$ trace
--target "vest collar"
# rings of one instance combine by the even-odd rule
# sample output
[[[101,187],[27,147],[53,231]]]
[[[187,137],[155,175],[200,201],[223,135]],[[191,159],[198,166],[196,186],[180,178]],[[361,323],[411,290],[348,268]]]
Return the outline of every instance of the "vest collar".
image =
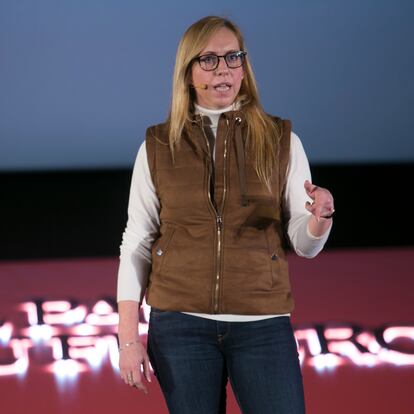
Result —
[[[235,110],[224,112],[221,114],[219,119],[224,118],[230,122],[232,122],[232,121],[237,125],[244,126],[246,122],[245,116],[243,111],[240,108],[239,110]],[[194,113],[190,115],[190,120],[191,124],[197,124],[201,126],[202,124],[202,119],[204,115],[202,114],[196,114]]]
[[[242,109],[242,105],[236,101],[231,105],[227,108],[233,108],[235,109],[228,110],[220,114],[219,121],[223,117],[230,122],[234,120],[239,124],[237,125],[243,126],[245,122],[245,118]],[[208,116],[208,108],[205,114],[199,113],[206,109],[199,106],[198,105],[198,109],[193,105],[194,110],[190,116],[190,122],[194,124],[202,125],[202,119],[204,115]]]

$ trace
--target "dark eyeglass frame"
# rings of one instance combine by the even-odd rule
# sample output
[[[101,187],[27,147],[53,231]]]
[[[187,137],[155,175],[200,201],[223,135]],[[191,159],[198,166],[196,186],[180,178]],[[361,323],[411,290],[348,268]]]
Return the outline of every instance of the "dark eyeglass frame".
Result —
[[[200,56],[194,57],[193,62],[197,61],[200,66],[200,68],[204,70],[205,71],[211,71],[216,70],[219,65],[220,61],[220,58],[223,58],[228,68],[233,69],[240,67],[245,63],[245,57],[247,54],[247,52],[241,50],[239,51],[233,51],[229,52],[224,55],[217,55],[213,53],[208,53]],[[209,69],[204,68],[201,63],[201,59],[209,56],[213,56],[217,58],[217,62],[216,64],[213,68]],[[228,60],[227,62],[228,57],[236,54],[238,58],[239,56],[242,63],[236,66],[230,66]]]

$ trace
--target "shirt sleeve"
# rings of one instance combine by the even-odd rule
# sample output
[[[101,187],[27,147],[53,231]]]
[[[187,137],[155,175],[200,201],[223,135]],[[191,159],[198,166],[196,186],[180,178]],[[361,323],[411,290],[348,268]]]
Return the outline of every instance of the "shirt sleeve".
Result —
[[[293,131],[291,133],[290,158],[288,166],[283,202],[284,202],[283,209],[287,224],[286,230],[291,245],[294,251],[300,256],[308,258],[313,258],[322,250],[328,238],[332,225],[321,237],[316,237],[311,234],[309,230],[308,225],[311,214],[305,207],[307,201],[312,202],[305,191],[304,182],[307,180],[311,181],[311,174],[308,160],[301,142],[298,136]]]
[[[120,248],[120,262],[118,272],[117,297],[117,301],[130,300],[141,303],[145,294],[149,274],[151,267],[151,247],[159,232],[160,223],[159,216],[160,205],[149,169],[145,141],[140,146],[135,162],[132,176],[129,199],[128,210],[128,219],[125,230],[122,237],[122,242]]]

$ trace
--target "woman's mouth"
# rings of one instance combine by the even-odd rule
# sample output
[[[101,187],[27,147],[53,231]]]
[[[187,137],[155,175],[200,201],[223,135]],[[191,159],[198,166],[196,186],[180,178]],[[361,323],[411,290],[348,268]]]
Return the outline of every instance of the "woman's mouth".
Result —
[[[231,87],[232,85],[230,83],[224,82],[213,86],[215,90],[220,92],[224,92],[228,91]]]

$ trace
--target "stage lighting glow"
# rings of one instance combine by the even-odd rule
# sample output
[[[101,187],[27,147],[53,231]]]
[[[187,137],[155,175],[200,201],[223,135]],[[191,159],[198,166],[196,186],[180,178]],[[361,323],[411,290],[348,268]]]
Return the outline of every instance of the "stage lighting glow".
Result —
[[[119,319],[118,313],[115,310],[107,301],[100,300],[93,306],[92,311],[86,318],[86,323],[93,325],[100,326],[109,326],[118,325]]]
[[[93,326],[87,323],[85,323],[78,325],[74,326],[71,330],[71,333],[76,336],[85,336],[98,335],[100,332],[99,328],[95,326]]]
[[[143,335],[147,335],[148,333],[148,327],[149,327],[148,323],[139,323],[139,332],[140,336]]]
[[[93,313],[100,315],[105,315],[113,313],[114,311],[113,307],[107,302],[102,300],[99,300],[94,306],[92,310]]]
[[[78,306],[73,309],[66,310],[60,313],[45,313],[43,317],[45,322],[45,323],[53,325],[72,325],[78,323],[82,323],[86,316],[87,312],[87,308],[84,306]]]
[[[68,301],[49,301],[42,303],[42,308],[44,312],[57,312],[62,313],[67,311],[71,309],[71,303]]]
[[[29,360],[28,349],[31,345],[31,341],[28,339],[13,339],[8,343],[12,350],[13,356],[15,359],[15,361],[9,364],[0,364],[0,376],[11,375],[21,375],[25,374],[29,366]]]
[[[77,361],[71,360],[59,360],[53,363],[53,372],[56,376],[59,379],[74,378],[82,371],[82,367]]]
[[[28,330],[30,338],[35,342],[48,341],[52,336],[52,327],[46,324],[41,324],[43,325],[34,325],[29,327]]]
[[[7,344],[9,341],[12,335],[13,330],[13,326],[10,322],[6,322],[0,326],[0,340],[3,344]]]
[[[414,328],[412,327],[388,327],[390,328],[386,328],[383,335],[384,339],[387,343],[390,343],[397,338],[401,338],[403,337],[414,340]]]
[[[305,341],[312,356],[313,355],[319,355],[322,351],[321,345],[316,331],[314,330],[316,329],[301,329],[296,331],[295,330],[295,334],[297,341]]]
[[[84,359],[88,361],[89,365],[96,368],[101,365],[103,359],[107,351],[107,347],[103,343],[99,344],[99,337],[72,337],[68,339],[68,344],[69,346],[68,353],[71,359]]]
[[[321,355],[316,355],[312,360],[311,364],[314,366],[317,371],[321,372],[327,370],[332,370],[339,366],[344,364],[344,363],[340,357],[334,354],[319,354]]]
[[[149,320],[151,307],[147,304],[145,299],[144,297],[143,302],[141,308],[141,312],[143,319],[147,324]],[[142,319],[141,317],[140,320]]]
[[[357,341],[364,346],[373,354],[378,354],[378,353],[381,348],[381,347],[376,340],[374,335],[370,333],[366,332],[362,333],[357,336]]]
[[[93,325],[100,326],[108,326],[117,325],[119,320],[118,314],[114,313],[107,315],[100,315],[92,313],[93,314],[89,314],[86,318],[86,323]]]
[[[118,343],[115,337],[113,336],[105,336],[104,338],[107,344],[109,352],[109,357],[111,365],[115,372],[119,372],[119,356]]]
[[[35,303],[31,302],[26,302],[22,304],[21,303],[20,309],[26,312],[27,313],[28,321],[30,325],[35,325],[39,323],[37,313],[37,308]]]
[[[354,331],[350,328],[328,328],[324,330],[324,335],[326,339],[347,339],[351,337]]]
[[[53,358],[56,360],[61,360],[63,357],[63,352],[62,343],[60,339],[60,338],[57,337],[55,338],[50,339],[49,344],[52,348],[52,350]]]
[[[379,359],[383,362],[391,363],[391,364],[399,366],[403,366],[414,365],[414,355],[412,354],[403,354],[403,353],[392,350],[386,349],[381,349],[378,354]]]
[[[348,341],[339,341],[337,342],[333,342],[329,344],[329,350],[333,353],[342,356],[346,357],[352,361],[355,365],[360,366],[364,366],[371,367],[376,365],[378,361],[377,356],[372,354],[368,352],[362,352],[357,349],[354,344]]]
[[[23,303],[19,308],[26,313],[28,326],[19,327],[6,320],[0,327],[0,351],[5,350],[6,358],[10,358],[10,350],[15,361],[3,363],[0,356],[0,375],[24,375],[30,365],[30,358],[36,358],[40,353],[27,351],[31,348],[49,348],[54,361],[46,370],[54,372],[59,380],[73,378],[80,372],[97,369],[108,359],[114,371],[118,372],[119,351],[115,333],[117,328],[118,318],[113,299],[98,301],[91,307],[70,300],[52,301],[39,300]],[[391,364],[397,366],[414,366],[414,349],[407,349],[407,344],[414,340],[414,326],[383,326],[373,329],[369,329],[349,324],[320,323],[301,327],[294,327],[300,363],[312,366],[318,371],[329,370],[341,365],[350,364],[362,367],[373,367],[382,364]],[[141,341],[145,344],[148,331],[148,325],[145,315],[149,315],[150,307],[144,303],[140,310],[139,332]]]

